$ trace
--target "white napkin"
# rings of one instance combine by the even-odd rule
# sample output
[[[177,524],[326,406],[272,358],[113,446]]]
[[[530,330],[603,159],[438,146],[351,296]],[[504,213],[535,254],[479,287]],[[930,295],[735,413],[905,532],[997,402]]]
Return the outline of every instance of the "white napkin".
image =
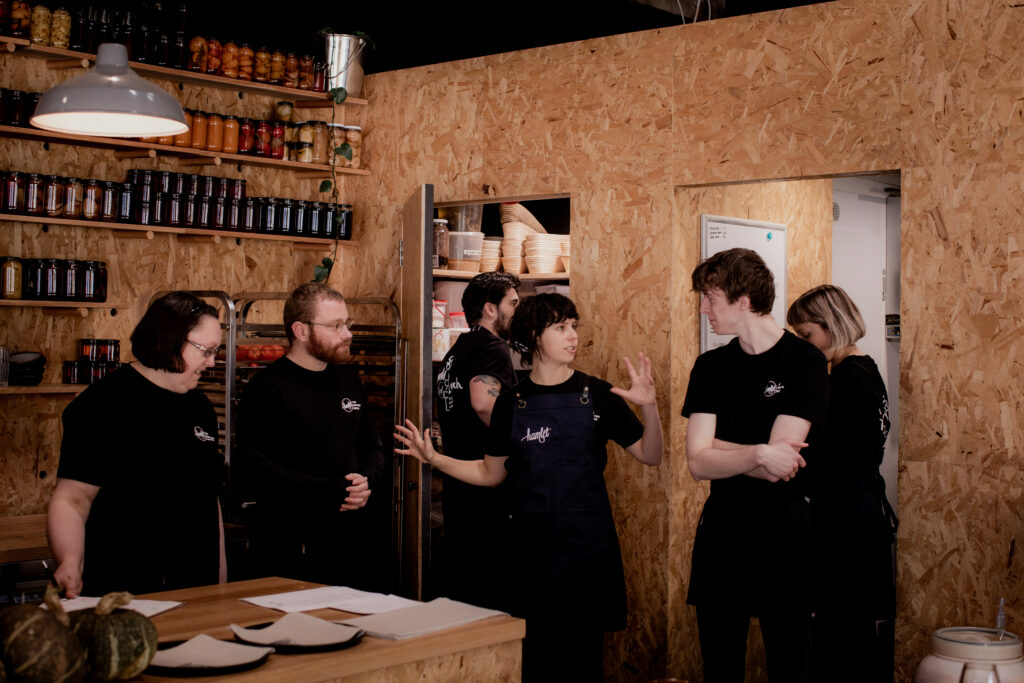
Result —
[[[275,650],[270,647],[257,647],[219,640],[205,634],[200,634],[177,646],[164,650],[159,650],[151,661],[152,666],[172,668],[219,668],[243,665],[256,662]]]
[[[363,630],[353,627],[328,621],[302,613],[287,613],[270,627],[255,629],[242,627],[232,623],[229,628],[239,638],[247,642],[268,645],[311,647],[326,646],[344,643],[360,635]]]

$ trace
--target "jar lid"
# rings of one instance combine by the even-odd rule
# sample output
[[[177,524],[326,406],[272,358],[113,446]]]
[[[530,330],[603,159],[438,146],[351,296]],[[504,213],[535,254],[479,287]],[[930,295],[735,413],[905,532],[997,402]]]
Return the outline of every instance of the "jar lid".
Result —
[[[278,101],[276,106],[287,105],[294,107],[294,102],[290,101]]]
[[[996,629],[976,627],[952,627],[937,630],[932,636],[932,650],[935,654],[960,659],[986,661],[1002,661],[1018,659],[1024,656],[1024,645],[1018,635],[1004,631],[1002,640],[999,639],[1000,631]]]
[[[337,123],[327,123],[328,127],[333,128],[345,129],[347,127],[343,124]]]
[[[433,219],[434,224],[439,223],[447,224],[449,220],[445,219]]]
[[[353,130],[361,131],[361,126],[351,125],[347,125],[349,126],[345,126],[346,129]]]

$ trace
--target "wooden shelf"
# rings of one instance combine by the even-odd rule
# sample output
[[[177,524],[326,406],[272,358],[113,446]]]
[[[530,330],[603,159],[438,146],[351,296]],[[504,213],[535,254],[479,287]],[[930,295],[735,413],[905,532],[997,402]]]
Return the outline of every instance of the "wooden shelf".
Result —
[[[536,274],[532,273],[522,273],[517,275],[521,281],[568,281],[570,278],[570,273],[551,273],[547,274],[543,273]],[[478,272],[448,270],[444,269],[434,269],[432,272],[434,278],[468,280],[480,273]]]
[[[46,534],[46,514],[4,517],[0,533],[0,563],[45,559],[50,557]]]
[[[157,233],[163,233],[187,236],[203,235],[212,237],[286,241],[296,244],[313,244],[328,247],[334,244],[334,239],[328,238],[267,234],[238,231],[131,224],[31,216],[0,213],[0,222],[22,223],[69,226],[106,229],[117,232],[138,233],[140,238],[151,239]],[[358,242],[351,240],[339,240],[342,245],[355,246]]]
[[[123,309],[128,307],[124,304],[115,303],[109,302],[86,302],[64,301],[29,300],[19,299],[0,299],[0,306],[17,307],[67,308]]]
[[[220,165],[224,162],[278,168],[291,171],[302,176],[317,179],[327,179],[331,177],[331,166],[327,164],[313,164],[246,155],[218,152],[111,138],[60,133],[35,128],[0,125],[0,135],[65,144],[106,148],[117,150],[121,159],[136,156],[130,151],[138,151],[140,156],[172,156],[180,159],[182,163],[192,165]],[[370,175],[369,169],[334,168],[339,175]]]
[[[276,97],[286,97],[295,101],[315,101],[322,100],[325,108],[333,105],[328,93],[321,93],[251,81],[247,81],[136,62],[132,61],[128,65],[138,74],[214,87]],[[39,45],[33,45],[27,40],[0,36],[0,44],[6,44],[6,49],[30,56],[57,62],[69,61],[65,64],[54,65],[64,67],[75,66],[69,60],[85,60],[90,63],[95,61],[95,54]],[[365,99],[349,97],[341,105],[365,106],[369,103]]]
[[[87,385],[51,384],[41,384],[33,386],[18,386],[0,387],[0,396],[7,395],[36,395],[73,396],[79,394],[87,388]]]

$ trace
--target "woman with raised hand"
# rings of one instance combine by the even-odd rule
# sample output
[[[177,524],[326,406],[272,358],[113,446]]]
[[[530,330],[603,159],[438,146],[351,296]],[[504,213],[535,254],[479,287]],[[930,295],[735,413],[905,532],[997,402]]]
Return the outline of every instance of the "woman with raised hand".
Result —
[[[531,368],[529,377],[498,397],[493,408],[487,453],[483,460],[461,461],[434,452],[428,435],[410,421],[396,428],[396,439],[406,447],[396,449],[465,482],[483,486],[495,486],[508,477],[512,483],[515,579],[507,589],[516,593],[517,615],[527,619],[523,666],[523,680],[602,680],[603,633],[625,628],[626,598],[620,548],[603,475],[607,460],[606,442],[613,440],[643,464],[659,465],[663,456],[663,440],[650,359],[638,353],[636,365],[624,359],[630,379],[630,389],[621,389],[570,367],[576,357],[578,313],[571,299],[557,294],[540,294],[520,302],[510,325],[511,342]],[[642,421],[628,407],[626,400],[641,407]]]

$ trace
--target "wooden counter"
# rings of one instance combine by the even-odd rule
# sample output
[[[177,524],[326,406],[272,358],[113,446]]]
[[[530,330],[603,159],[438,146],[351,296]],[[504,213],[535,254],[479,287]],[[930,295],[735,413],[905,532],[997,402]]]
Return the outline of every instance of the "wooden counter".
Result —
[[[0,518],[0,563],[47,559],[51,556],[46,537],[46,514],[38,514]]]
[[[471,624],[401,641],[391,641],[368,637],[354,647],[335,651],[300,655],[273,654],[263,666],[221,678],[232,681],[255,682],[302,681],[306,683],[338,681],[349,683],[375,682],[477,680],[518,682],[521,677],[521,640],[525,634],[525,621],[510,617],[495,617]],[[279,619],[283,613],[241,602],[240,598],[316,587],[320,585],[287,579],[271,577],[212,586],[150,594],[141,597],[152,599],[186,601],[186,605],[152,618],[159,631],[161,642],[185,640],[199,633],[205,633],[220,639],[234,639],[227,626],[231,623],[247,626]],[[315,616],[337,620],[351,615],[335,610],[325,609],[308,612]],[[178,681],[182,679],[142,675],[141,681]],[[191,680],[210,680],[214,677],[198,677]]]

